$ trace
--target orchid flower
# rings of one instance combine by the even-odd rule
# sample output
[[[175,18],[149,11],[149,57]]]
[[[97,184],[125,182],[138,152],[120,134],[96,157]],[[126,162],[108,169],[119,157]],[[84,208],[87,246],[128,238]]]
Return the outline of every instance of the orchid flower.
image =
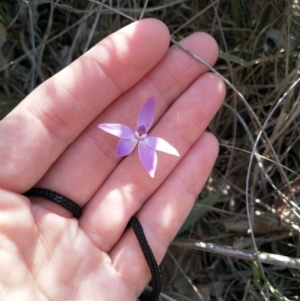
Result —
[[[118,157],[130,155],[138,143],[138,155],[143,165],[153,179],[157,165],[157,156],[156,151],[161,151],[172,155],[179,156],[179,154],[173,146],[163,139],[158,137],[148,136],[148,132],[153,122],[156,110],[155,97],[151,96],[146,102],[142,108],[137,119],[137,128],[135,131],[125,125],[121,124],[109,123],[99,124],[98,127],[106,132],[111,134],[120,138],[117,148],[116,155]]]

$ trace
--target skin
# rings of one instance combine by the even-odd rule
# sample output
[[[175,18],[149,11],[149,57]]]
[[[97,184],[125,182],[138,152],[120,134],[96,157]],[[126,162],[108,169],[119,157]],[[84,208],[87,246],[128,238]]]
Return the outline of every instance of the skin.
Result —
[[[158,262],[162,260],[167,248],[190,211],[196,197],[206,182],[218,153],[218,145],[216,137],[204,131],[224,99],[225,89],[222,81],[177,47],[169,48],[169,33],[165,25],[157,20],[147,19],[131,24],[106,38],[77,60],[34,90],[25,100],[0,123],[0,156],[1,160],[0,179],[0,300],[136,300],[150,280],[150,274],[137,241],[131,229],[126,227],[131,216],[136,215],[142,224],[149,243]],[[149,135],[163,137],[179,151],[180,158],[158,152],[158,166],[154,180],[147,174],[138,158],[137,149],[126,158],[116,158],[115,153],[118,139],[98,129],[97,123],[120,123],[135,128],[136,118],[142,106],[151,94],[156,96],[157,110],[153,127]],[[35,198],[29,199],[20,195],[34,186],[49,188],[67,196],[83,207],[83,215],[78,221],[66,210],[48,201]],[[180,42],[213,65],[217,58],[218,48],[213,38],[204,33],[195,33]]]

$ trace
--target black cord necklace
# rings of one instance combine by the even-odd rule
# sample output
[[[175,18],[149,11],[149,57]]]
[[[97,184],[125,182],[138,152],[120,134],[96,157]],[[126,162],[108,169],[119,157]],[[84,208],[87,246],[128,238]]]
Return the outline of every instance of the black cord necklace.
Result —
[[[131,217],[129,224],[132,228],[136,236],[150,270],[152,279],[151,280],[153,287],[152,291],[146,295],[142,294],[142,296],[137,300],[142,301],[156,301],[161,291],[162,282],[160,270],[152,251],[146,238],[143,230],[142,226],[139,221],[136,217]],[[80,207],[74,202],[68,198],[56,192],[49,189],[41,188],[33,188],[23,194],[24,196],[31,197],[38,197],[46,199],[55,203],[63,207],[72,213],[74,217],[78,219],[82,215],[82,211]]]

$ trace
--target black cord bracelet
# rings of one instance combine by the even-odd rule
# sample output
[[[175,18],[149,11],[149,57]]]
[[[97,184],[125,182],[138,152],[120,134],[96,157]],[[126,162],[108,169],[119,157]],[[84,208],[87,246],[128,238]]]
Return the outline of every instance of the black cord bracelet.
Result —
[[[82,214],[82,211],[78,204],[66,197],[56,192],[49,189],[41,188],[31,188],[31,189],[23,194],[24,196],[31,197],[38,197],[46,199],[59,205],[63,207],[72,213],[75,218],[80,218]]]
[[[132,216],[129,222],[129,223],[133,230],[136,236],[150,270],[152,278],[152,282],[153,288],[150,294],[146,295],[146,296],[139,299],[141,301],[154,301],[158,298],[161,291],[162,283],[160,270],[155,258],[146,238],[142,227],[139,221],[136,217]]]
[[[156,301],[161,291],[162,283],[160,270],[152,251],[146,238],[143,230],[142,226],[139,221],[136,217],[132,217],[129,222],[129,224],[132,228],[136,236],[150,270],[152,278],[151,280],[153,287],[152,291],[148,294],[139,298],[138,301]],[[82,211],[80,207],[74,202],[68,198],[56,192],[49,189],[41,188],[33,188],[23,194],[24,196],[31,197],[38,197],[46,199],[59,205],[63,207],[72,213],[74,217],[78,219],[82,215]]]

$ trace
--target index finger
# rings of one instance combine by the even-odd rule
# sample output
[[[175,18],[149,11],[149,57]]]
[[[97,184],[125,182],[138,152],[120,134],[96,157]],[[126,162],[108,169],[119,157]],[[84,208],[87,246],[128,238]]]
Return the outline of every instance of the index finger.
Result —
[[[152,19],[146,19],[131,24],[106,38],[69,66],[47,81],[30,94],[22,103],[5,118],[0,122],[0,156],[1,160],[0,179],[0,188],[6,189],[18,192],[23,192],[34,185],[60,155],[97,115],[115,99],[141,79],[163,56],[168,49],[169,41],[169,34],[167,28],[162,22]]]

